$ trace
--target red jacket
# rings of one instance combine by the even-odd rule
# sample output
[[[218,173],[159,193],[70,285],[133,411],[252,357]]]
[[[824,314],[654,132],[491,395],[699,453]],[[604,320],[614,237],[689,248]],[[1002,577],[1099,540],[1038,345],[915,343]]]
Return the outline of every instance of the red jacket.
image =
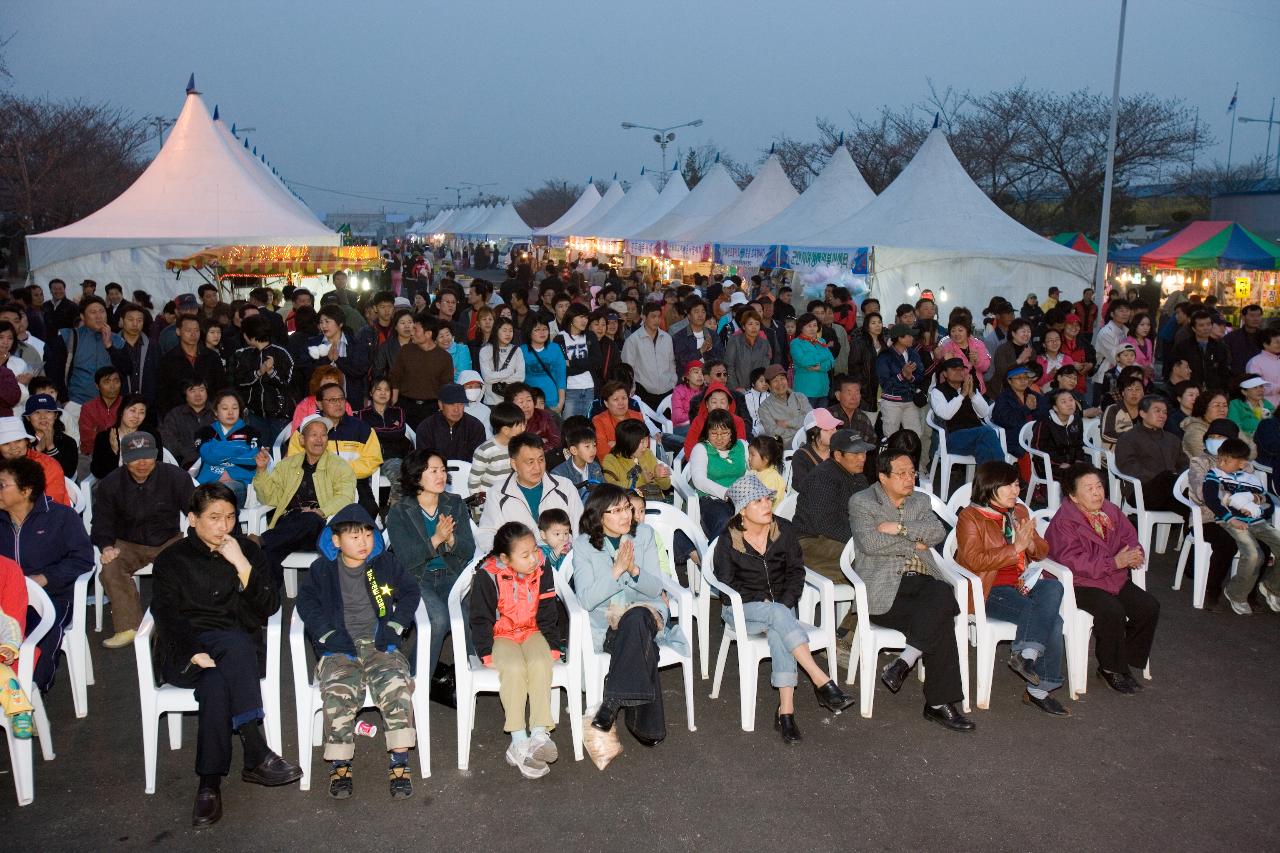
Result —
[[[8,557],[0,556],[0,611],[17,622],[20,633],[25,637],[28,606],[28,596],[24,574],[18,563]]]
[[[61,466],[56,460],[44,453],[33,449],[28,450],[27,457],[37,462],[43,469],[45,476],[45,494],[56,502],[68,507],[72,505],[66,485],[65,473]]]
[[[684,449],[685,459],[689,458],[693,448],[698,442],[704,427],[708,412],[706,405],[707,399],[713,391],[721,391],[728,394],[730,400],[728,410],[732,414],[737,434],[736,438],[745,440],[748,436],[744,421],[738,414],[734,395],[723,382],[711,382],[704,390],[697,414],[693,416],[685,442]],[[603,456],[607,451],[598,450],[598,455]]]
[[[539,566],[523,576],[499,561],[496,555],[490,555],[475,571],[471,593],[470,617],[473,645],[484,663],[491,665],[493,640],[500,638],[521,644],[534,634],[541,633],[550,647],[553,660],[559,660],[559,641],[558,610],[552,572],[542,564],[543,554],[538,551]]]

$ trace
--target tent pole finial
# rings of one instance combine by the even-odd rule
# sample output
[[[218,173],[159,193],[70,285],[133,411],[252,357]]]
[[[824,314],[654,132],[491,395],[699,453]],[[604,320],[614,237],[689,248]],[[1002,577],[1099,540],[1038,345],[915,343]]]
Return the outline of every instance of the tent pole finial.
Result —
[[[936,112],[934,120],[932,126],[933,129],[936,129],[940,127],[940,112]]]
[[[188,83],[185,90],[187,95],[196,94],[201,94],[196,89],[194,75],[194,71],[190,75]]]
[[[213,112],[212,121],[220,121],[219,105],[215,104],[215,108]]]

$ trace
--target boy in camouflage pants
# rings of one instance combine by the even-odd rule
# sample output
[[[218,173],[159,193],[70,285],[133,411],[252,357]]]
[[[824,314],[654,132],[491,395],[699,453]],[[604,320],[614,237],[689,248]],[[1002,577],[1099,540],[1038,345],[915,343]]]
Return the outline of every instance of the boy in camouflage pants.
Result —
[[[298,594],[297,609],[318,657],[317,673],[325,719],[324,758],[331,762],[330,795],[338,799],[349,798],[353,792],[351,762],[354,755],[357,716],[363,706],[366,687],[381,712],[390,759],[390,792],[393,798],[409,797],[413,791],[407,750],[416,745],[412,703],[413,682],[407,657],[400,649],[412,622],[421,595],[416,581],[383,546],[382,540],[367,512],[355,503],[337,513],[320,539],[322,554],[314,563]]]

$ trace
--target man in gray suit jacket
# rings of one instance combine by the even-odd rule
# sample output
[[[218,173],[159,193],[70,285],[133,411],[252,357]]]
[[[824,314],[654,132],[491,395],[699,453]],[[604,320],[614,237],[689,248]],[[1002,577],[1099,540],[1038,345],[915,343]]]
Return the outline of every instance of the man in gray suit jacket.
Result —
[[[944,541],[947,532],[932,510],[928,496],[914,491],[916,472],[911,457],[903,451],[881,452],[877,461],[878,484],[854,495],[848,505],[856,550],[856,570],[866,585],[871,619],[878,625],[902,631],[908,642],[901,655],[881,672],[881,681],[896,695],[912,668],[923,655],[927,666],[924,717],[955,731],[972,731],[975,727],[954,704],[963,700],[959,656],[953,622],[959,611],[952,585],[942,580],[931,547]]]

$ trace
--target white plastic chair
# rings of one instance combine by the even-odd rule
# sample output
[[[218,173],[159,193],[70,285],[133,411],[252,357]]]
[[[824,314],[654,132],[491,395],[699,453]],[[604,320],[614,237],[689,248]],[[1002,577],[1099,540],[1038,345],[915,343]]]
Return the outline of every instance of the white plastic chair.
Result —
[[[300,785],[301,790],[310,790],[311,770],[314,747],[322,744],[323,726],[318,724],[318,717],[323,711],[320,684],[314,679],[316,667],[308,665],[308,642],[305,636],[305,627],[295,607],[290,623],[289,642],[294,685],[295,707],[298,730],[299,766],[303,774]],[[414,677],[413,682],[412,702],[421,779],[430,777],[430,745],[429,702],[430,676]],[[414,616],[416,657],[419,666],[429,666],[430,654],[430,622],[424,603],[420,601]],[[375,707],[372,696],[366,687],[362,708]]]
[[[855,589],[857,624],[853,638],[846,683],[852,685],[860,668],[862,673],[860,683],[860,714],[867,719],[872,717],[875,687],[879,679],[877,660],[879,652],[886,649],[903,649],[906,644],[905,634],[897,630],[876,625],[869,612],[869,602],[865,583],[853,568],[856,555],[855,543],[851,538],[840,557],[840,569]],[[961,676],[964,712],[970,711],[970,685],[967,646],[967,621],[964,615],[967,608],[967,588],[953,581],[953,587],[961,613],[955,619],[955,635]],[[921,681],[926,678],[923,664],[916,667]]]
[[[73,509],[82,517],[88,508],[89,500],[87,496],[87,490],[82,490],[79,484],[70,478],[64,476],[64,483]]]
[[[1032,445],[1032,439],[1035,422],[1027,422],[1021,429],[1018,436],[1018,442],[1021,447],[1031,458],[1031,475],[1028,487],[1028,499],[1038,486],[1045,486],[1047,507],[1055,512],[1060,505],[1061,497],[1060,486],[1054,477],[1051,460],[1048,454]]]
[[[972,488],[972,483],[965,483],[956,490],[947,502],[946,507],[951,526],[954,526],[958,518],[959,512],[971,502]]]
[[[96,580],[101,567],[97,549],[95,548],[95,566],[78,577],[73,588],[72,619],[64,631],[62,649],[66,656],[68,665],[68,675],[76,718],[87,717],[87,687],[95,683],[91,650],[87,634],[87,604],[89,583]]]
[[[772,656],[765,634],[749,635],[745,633],[746,618],[741,595],[714,577],[713,556],[719,540],[711,542],[707,552],[703,554],[701,567],[704,583],[721,594],[722,604],[732,608],[734,623],[725,622],[710,697],[718,698],[730,645],[736,643],[739,673],[741,729],[745,731],[754,731],[757,686],[760,662]],[[800,621],[808,633],[810,652],[826,651],[828,675],[836,668],[836,652],[834,582],[805,567],[805,591],[797,608]],[[805,622],[807,616],[811,619],[816,607],[819,618],[815,621]]]
[[[1089,456],[1093,467],[1101,471],[1103,469],[1104,453],[1100,431],[1100,419],[1096,418],[1084,418],[1083,423],[1083,442],[1085,449]]]
[[[1189,555],[1192,563],[1193,593],[1193,608],[1203,609],[1206,595],[1209,567],[1212,556],[1212,547],[1204,537],[1203,521],[1200,507],[1191,499],[1189,487],[1189,471],[1184,471],[1175,482],[1173,494],[1178,501],[1188,507],[1192,534],[1184,537],[1180,552],[1173,586],[1173,590],[1180,590]]]
[[[468,481],[471,471],[471,462],[449,460],[446,465],[448,476],[447,491],[466,499],[471,493]]]
[[[167,714],[170,748],[176,750],[181,747],[182,727],[182,714],[199,711],[193,690],[169,685],[157,686],[151,655],[151,641],[155,626],[154,618],[148,609],[134,639],[134,649],[137,665],[143,733],[145,793],[155,793],[155,786],[160,718]],[[265,717],[263,724],[266,740],[271,749],[278,754],[283,753],[280,690],[280,654],[282,610],[278,610],[269,619],[266,628],[266,653],[267,675],[260,681]]]
[[[33,687],[33,676],[37,645],[53,627],[54,613],[52,602],[42,588],[28,577],[25,581],[29,603],[39,613],[39,622],[31,627],[19,649],[17,671],[19,685],[28,697],[33,707],[32,715],[34,735],[39,738],[43,760],[49,761],[54,758],[52,735],[40,692]],[[30,805],[34,799],[33,740],[14,738],[11,720],[7,715],[0,714],[0,728],[4,731],[14,778],[16,793],[19,806]]]
[[[458,770],[469,769],[471,734],[474,725],[476,696],[480,693],[497,693],[499,689],[499,675],[497,669],[486,667],[467,645],[462,600],[470,591],[477,560],[465,568],[450,592],[448,601],[454,657],[457,706]],[[575,644],[569,643],[569,660],[553,663],[552,676],[551,705],[553,721],[559,719],[559,697],[555,690],[565,689],[575,760],[583,758],[582,712],[581,703],[582,687],[581,683],[582,667]],[[572,591],[567,592],[556,579],[557,593],[563,601]]]
[[[674,430],[672,407],[673,394],[669,394],[658,403],[655,413],[661,422],[661,430],[663,434],[672,434]]]
[[[788,490],[783,499],[774,510],[774,515],[789,521],[793,520],[798,504],[799,493],[794,490]]]
[[[287,445],[294,431],[291,423],[285,426],[273,441],[271,450],[274,461],[278,462],[286,455]]]
[[[1155,535],[1156,551],[1163,553],[1167,550],[1169,529],[1174,526],[1182,528],[1184,524],[1183,518],[1177,512],[1167,511],[1146,510],[1143,485],[1137,478],[1127,475],[1118,469],[1113,451],[1106,451],[1109,472],[1112,476],[1116,491],[1112,501],[1118,505],[1126,515],[1137,515],[1139,541],[1144,550],[1148,566],[1151,555],[1156,552],[1152,549],[1153,531]],[[1128,483],[1132,490],[1132,502],[1124,498],[1122,483]]]
[[[699,523],[677,508],[663,503],[653,502],[646,505],[646,522],[661,534],[670,564],[674,567],[674,533],[678,530],[685,533],[693,543],[694,551],[701,560],[708,552],[708,544]],[[693,596],[693,608],[691,612],[698,634],[697,652],[699,659],[701,678],[706,680],[709,676],[710,638],[710,602],[715,593],[703,580],[700,568],[694,563],[692,568],[686,567],[689,586]]]
[[[560,590],[570,619],[570,642],[579,644],[576,657],[582,661],[583,671],[582,683],[586,696],[585,707],[590,713],[601,704],[611,657],[609,653],[595,651],[589,620],[589,615],[570,586],[573,575],[573,554],[569,553],[557,573],[557,585]],[[685,656],[668,646],[659,646],[658,669],[679,664],[682,670],[688,731],[695,731],[693,660],[693,638],[689,623],[693,610],[693,594],[665,575],[660,578],[670,603],[670,615],[680,618],[677,629],[683,635],[689,651]]]
[[[930,466],[930,481],[936,483],[940,483],[940,497],[944,500],[949,500],[952,468],[957,465],[966,467],[966,480],[971,479],[977,466],[976,456],[949,453],[946,430],[936,419],[931,409],[926,415],[926,424],[934,430],[937,437],[937,451]],[[940,474],[933,473],[940,465]]]
[[[179,465],[176,459],[168,448],[161,448],[161,460],[166,463],[174,465]]]
[[[954,581],[958,581],[968,587],[973,603],[973,612],[966,614],[969,625],[968,638],[976,650],[977,708],[989,709],[994,673],[997,645],[1002,642],[1012,642],[1016,636],[1017,627],[1015,623],[988,617],[986,613],[984,591],[981,578],[956,562],[957,537],[954,529],[945,542],[939,568]],[[1043,559],[1035,564],[1040,570],[1057,578],[1064,590],[1059,612],[1063,622],[1064,646],[1066,651],[1076,623],[1076,608],[1072,574],[1069,569],[1049,559]],[[1073,663],[1071,654],[1066,654],[1064,680],[1070,690]]]
[[[319,552],[312,550],[307,551],[294,551],[284,558],[281,563],[282,567],[285,593],[289,599],[296,599],[297,595],[300,570],[308,570],[314,561],[319,558]]]

